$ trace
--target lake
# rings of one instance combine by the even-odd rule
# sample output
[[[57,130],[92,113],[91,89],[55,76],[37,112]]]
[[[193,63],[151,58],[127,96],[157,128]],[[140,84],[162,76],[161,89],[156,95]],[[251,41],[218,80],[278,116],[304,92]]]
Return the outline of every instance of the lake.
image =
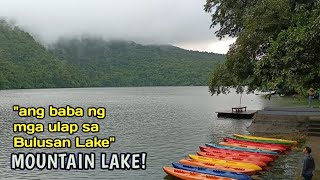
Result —
[[[23,179],[27,180],[36,179],[112,179],[116,180],[123,179],[149,179],[172,179],[162,171],[162,166],[171,166],[171,162],[176,162],[192,153],[196,153],[198,146],[207,143],[218,143],[224,137],[233,133],[244,134],[249,134],[246,129],[250,124],[252,120],[245,120],[223,119],[217,118],[215,111],[229,109],[233,106],[239,106],[240,95],[233,93],[228,95],[210,96],[207,87],[127,87],[122,88],[87,88],[65,89],[41,89],[19,90],[0,90],[0,136],[1,140],[0,149],[0,167],[1,179]],[[110,153],[147,152],[146,170],[103,170],[99,169],[83,171],[75,170],[68,171],[64,170],[10,170],[10,154],[19,152],[45,152],[49,153],[58,152],[80,152],[87,153],[91,152],[112,154]],[[13,136],[18,135],[30,138],[34,136],[23,133],[13,133],[13,123],[21,123],[30,122],[37,123],[42,122],[46,124],[58,121],[73,123],[100,123],[100,133],[86,133],[78,132],[71,136],[66,133],[50,133],[46,132],[35,134],[38,138],[58,137],[62,138],[78,136],[90,138],[94,136],[103,137],[116,136],[116,141],[109,148],[103,149],[52,149],[14,149],[12,144]],[[58,107],[69,105],[73,107],[103,107],[107,109],[105,119],[98,119],[90,117],[78,117],[74,118],[50,117],[40,120],[30,117],[20,117],[13,110],[12,105],[18,105],[22,107],[47,107],[51,105]],[[287,155],[279,158],[271,169],[259,177],[262,179],[293,179],[297,162],[300,156],[296,151]],[[242,105],[246,105],[251,110],[258,110],[270,103],[260,96],[250,94],[242,96]]]

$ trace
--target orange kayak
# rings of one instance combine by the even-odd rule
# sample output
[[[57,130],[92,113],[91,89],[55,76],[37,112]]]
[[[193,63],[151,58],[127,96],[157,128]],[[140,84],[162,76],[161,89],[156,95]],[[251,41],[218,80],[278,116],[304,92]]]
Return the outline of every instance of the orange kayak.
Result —
[[[163,167],[164,172],[175,177],[185,180],[235,180],[235,179],[223,177],[216,176],[204,174],[193,172],[188,171],[174,168],[170,167]]]
[[[267,166],[268,165],[264,162],[260,161],[256,159],[248,158],[241,158],[228,156],[222,155],[218,155],[211,153],[207,152],[197,151],[197,153],[200,157],[201,156],[217,159],[232,161],[239,162],[243,162],[248,163],[255,164],[261,167]]]
[[[225,146],[229,146],[243,148],[254,149],[258,149],[262,150],[271,151],[281,152],[285,151],[285,149],[277,147],[266,147],[262,146],[254,145],[241,144],[236,142],[221,142],[218,144]]]
[[[206,168],[215,169],[219,170],[232,172],[241,173],[249,175],[254,175],[256,172],[256,170],[252,169],[245,168],[241,168],[226,166],[216,164],[212,163],[208,163],[200,162],[190,159],[183,159],[178,162],[185,165],[187,165],[201,167]]]
[[[239,158],[247,158],[256,159],[256,160],[268,163],[273,161],[273,159],[267,156],[262,155],[258,154],[247,154],[239,152],[240,153],[235,152],[231,152],[225,151],[226,152],[221,151],[217,151],[214,149],[209,147],[203,146],[199,146],[201,151],[211,153],[216,155],[220,155],[225,156]]]

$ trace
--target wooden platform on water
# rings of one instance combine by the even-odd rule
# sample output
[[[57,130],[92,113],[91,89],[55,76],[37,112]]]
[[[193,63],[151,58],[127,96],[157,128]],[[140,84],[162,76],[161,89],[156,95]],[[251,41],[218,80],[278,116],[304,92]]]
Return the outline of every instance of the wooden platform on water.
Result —
[[[249,110],[240,112],[236,112],[231,110],[227,111],[220,111],[216,112],[218,115],[218,117],[228,118],[239,119],[252,119],[255,114],[258,111],[256,110]]]

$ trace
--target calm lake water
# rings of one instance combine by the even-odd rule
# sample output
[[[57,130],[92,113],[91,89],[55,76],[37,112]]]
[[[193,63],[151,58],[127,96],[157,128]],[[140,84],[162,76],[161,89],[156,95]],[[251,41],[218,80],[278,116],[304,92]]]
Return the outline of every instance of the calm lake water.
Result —
[[[162,171],[162,166],[170,166],[172,162],[176,162],[190,154],[198,151],[198,146],[207,143],[218,143],[224,136],[236,133],[248,134],[246,128],[250,125],[251,120],[218,119],[214,111],[229,109],[233,106],[238,106],[240,95],[232,93],[228,95],[210,96],[207,87],[131,87],[129,88],[99,88],[63,89],[15,90],[0,91],[0,140],[0,179],[23,179],[27,180],[40,179],[112,179],[117,180],[128,179],[156,179],[172,179]],[[111,171],[98,169],[85,171],[43,170],[10,170],[10,154],[21,152],[71,152],[122,153],[131,152],[147,152],[147,170],[117,170]],[[84,122],[99,122],[101,131],[97,134],[90,133],[86,134],[79,132],[74,135],[79,135],[83,138],[97,136],[102,137],[116,136],[116,142],[106,149],[13,149],[12,142],[14,134],[12,128],[12,123],[25,122],[53,122],[59,120],[65,122],[76,122],[80,124]],[[20,118],[12,109],[13,105],[41,107],[47,107],[51,105],[58,107],[69,105],[76,107],[107,107],[107,117],[102,120],[87,117],[79,118],[51,118],[47,116],[44,120],[38,120],[34,118]],[[269,171],[260,176],[261,179],[293,179],[300,153],[291,153],[280,158]],[[267,105],[266,99],[253,95],[243,95],[241,103],[251,109],[260,109]],[[71,137],[65,133],[50,134],[45,132],[36,134],[39,138],[43,137]],[[25,137],[33,137],[23,133],[18,133]]]

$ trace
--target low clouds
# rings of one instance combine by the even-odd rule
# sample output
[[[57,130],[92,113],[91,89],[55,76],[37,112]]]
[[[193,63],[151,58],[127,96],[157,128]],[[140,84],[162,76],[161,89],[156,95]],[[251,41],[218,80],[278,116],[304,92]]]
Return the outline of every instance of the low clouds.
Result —
[[[16,20],[17,24],[46,42],[51,42],[60,37],[73,36],[79,36],[85,34],[90,35],[101,36],[107,39],[117,39],[130,40],[144,44],[173,44],[181,46],[195,42],[210,43],[218,42],[218,38],[214,37],[214,30],[209,29],[211,21],[210,14],[204,13],[203,6],[206,0],[0,0],[0,16]],[[193,49],[197,49],[196,44]]]

